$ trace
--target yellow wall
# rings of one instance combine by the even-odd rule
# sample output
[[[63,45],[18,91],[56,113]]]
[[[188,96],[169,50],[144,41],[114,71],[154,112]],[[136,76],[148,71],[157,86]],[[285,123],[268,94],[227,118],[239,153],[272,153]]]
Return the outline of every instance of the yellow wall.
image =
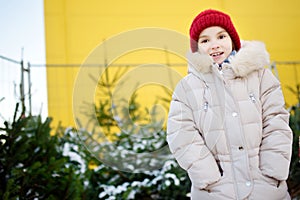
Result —
[[[47,64],[73,64],[83,63],[93,49],[107,39],[122,32],[144,27],[158,27],[173,30],[188,36],[188,29],[193,18],[202,10],[208,8],[220,9],[230,14],[242,40],[261,40],[265,42],[271,56],[271,61],[300,61],[300,41],[298,35],[300,31],[300,13],[298,9],[300,5],[300,0],[281,1],[277,0],[240,0],[236,1],[230,0],[208,0],[204,1],[196,0],[175,1],[167,0],[154,0],[150,1],[132,0],[123,1],[119,0],[88,0],[84,1],[74,0],[44,0],[45,18],[46,46],[46,56]],[[60,120],[64,126],[74,125],[72,105],[72,97],[76,75],[79,68],[75,66],[62,67],[48,67],[47,72],[49,116],[54,117],[54,127]],[[296,70],[300,65],[296,66],[278,65],[279,77],[282,83],[286,100],[288,105],[295,104],[297,99],[285,87],[299,85],[300,69]],[[161,51],[161,58],[155,57],[165,64],[166,60]],[[183,66],[179,71],[184,75],[186,70]],[[136,62],[141,63],[141,56],[137,56]],[[169,62],[178,62],[175,57]],[[128,61],[132,62],[136,59],[132,57]],[[149,35],[149,40],[156,40]],[[121,61],[126,63],[126,58]]]

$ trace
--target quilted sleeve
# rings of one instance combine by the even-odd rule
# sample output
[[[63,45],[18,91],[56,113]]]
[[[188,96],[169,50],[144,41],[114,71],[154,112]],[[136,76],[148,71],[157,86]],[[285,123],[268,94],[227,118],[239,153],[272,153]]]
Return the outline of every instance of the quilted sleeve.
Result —
[[[175,158],[181,167],[187,171],[193,185],[195,187],[199,189],[203,189],[208,185],[218,181],[221,176],[218,166],[213,156],[207,147],[194,122],[191,108],[188,104],[186,93],[184,88],[185,82],[181,81],[177,86],[173,95],[171,103],[170,108],[168,119],[167,130],[167,140],[170,149]]]
[[[289,126],[289,112],[284,108],[285,104],[280,84],[279,82],[269,69],[264,69],[261,81],[261,97],[263,118],[263,130],[262,141],[260,149],[260,168],[263,174],[276,179],[280,181],[288,179],[289,168],[291,156],[292,146],[292,132]]]

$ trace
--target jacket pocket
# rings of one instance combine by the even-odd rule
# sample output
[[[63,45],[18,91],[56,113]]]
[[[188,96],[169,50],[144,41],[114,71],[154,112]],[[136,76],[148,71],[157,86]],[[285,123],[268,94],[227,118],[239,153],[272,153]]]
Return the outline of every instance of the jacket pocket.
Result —
[[[221,173],[220,171],[221,178],[216,182],[208,185],[204,190],[208,191],[209,193],[214,192],[219,192],[223,191],[226,187],[225,186],[227,185],[231,185],[228,179],[228,177],[225,177],[227,176],[223,174],[223,172]]]
[[[281,200],[286,200],[288,196],[286,181],[279,181],[271,177],[265,175],[259,170],[254,170],[256,171],[252,171],[254,180],[254,187],[251,195],[249,199],[250,200],[264,199]]]
[[[276,179],[263,174],[260,169],[255,169],[257,170],[253,170],[252,172],[254,180],[256,180],[263,183],[263,184],[267,184],[271,186],[277,187],[278,183],[278,179],[277,181]]]
[[[210,199],[227,199],[225,200],[233,199],[235,198],[234,193],[235,195],[234,185],[232,181],[224,174],[219,181],[214,183],[207,186],[203,191],[205,191],[210,195],[208,196],[212,198],[208,198]]]
[[[275,179],[275,178],[270,177],[261,173],[260,173],[263,180],[267,183],[268,183],[273,186],[277,188],[279,187],[280,183],[280,181]]]

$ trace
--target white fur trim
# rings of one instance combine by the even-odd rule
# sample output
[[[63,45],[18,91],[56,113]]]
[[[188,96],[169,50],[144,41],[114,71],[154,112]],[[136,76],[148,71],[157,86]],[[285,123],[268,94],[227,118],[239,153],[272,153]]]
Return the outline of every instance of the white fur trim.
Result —
[[[236,75],[240,77],[244,77],[248,75],[248,74],[261,68],[262,68],[270,63],[268,51],[267,53],[264,43],[257,41],[243,41],[242,43],[242,47],[232,59],[230,62],[230,64],[232,68]]]
[[[198,52],[193,53],[190,51],[186,54],[188,62],[189,63],[189,67],[192,67],[198,71],[203,73],[207,73],[211,72],[211,66],[213,63],[213,59],[209,56],[207,54],[203,54]]]
[[[245,77],[250,73],[257,70],[262,68],[270,63],[268,51],[267,53],[264,43],[257,41],[242,41],[242,46],[240,50],[236,54],[236,55],[231,58],[229,66],[231,67],[237,77]],[[202,73],[207,73],[211,72],[211,68],[213,64],[213,59],[209,55],[202,53],[197,52],[193,53],[189,51],[187,54],[187,59],[190,67],[191,67]]]

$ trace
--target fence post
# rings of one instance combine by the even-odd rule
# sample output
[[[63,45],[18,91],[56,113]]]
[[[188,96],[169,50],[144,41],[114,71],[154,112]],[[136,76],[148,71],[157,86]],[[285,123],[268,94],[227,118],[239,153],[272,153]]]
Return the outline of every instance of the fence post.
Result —
[[[24,63],[22,59],[20,63],[21,65],[21,76],[20,91],[20,101],[21,99],[22,110],[21,115],[24,116],[25,116],[25,100],[24,85]]]
[[[31,78],[31,66],[29,61],[27,64],[27,67],[28,65],[26,72],[27,70],[28,80],[28,92],[29,108],[29,114],[31,117],[32,113],[32,104],[31,99],[32,101],[31,96],[31,85],[32,87]]]

